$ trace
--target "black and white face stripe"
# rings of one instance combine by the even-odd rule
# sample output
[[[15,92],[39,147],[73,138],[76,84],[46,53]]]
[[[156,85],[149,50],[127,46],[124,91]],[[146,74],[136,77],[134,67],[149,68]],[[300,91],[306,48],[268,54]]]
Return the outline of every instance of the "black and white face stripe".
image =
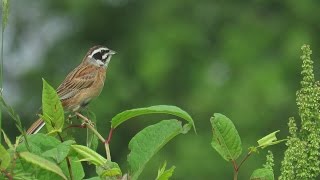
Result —
[[[95,64],[97,64],[99,66],[107,66],[111,58],[111,56],[115,54],[115,52],[105,47],[100,47],[96,49],[92,51],[92,52],[88,57],[95,60],[96,61]]]

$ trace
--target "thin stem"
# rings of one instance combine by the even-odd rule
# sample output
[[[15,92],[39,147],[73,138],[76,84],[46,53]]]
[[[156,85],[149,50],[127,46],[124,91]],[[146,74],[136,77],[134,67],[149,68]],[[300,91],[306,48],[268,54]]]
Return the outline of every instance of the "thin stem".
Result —
[[[2,30],[1,37],[2,41],[1,39],[1,65],[0,72],[1,76],[0,81],[1,95],[2,93],[3,88],[2,90],[3,87],[3,58],[4,54],[3,56],[4,50],[3,44],[4,42],[3,38],[4,30]]]
[[[71,128],[88,128],[84,125],[70,125],[66,127],[63,129],[63,131],[68,129]]]
[[[104,143],[106,151],[107,159],[107,160],[111,161],[111,157],[109,145],[108,143]]]
[[[70,175],[70,179],[73,180],[74,178],[73,179],[73,174],[71,165],[70,158],[68,157],[66,157],[66,159],[68,170]]]
[[[113,131],[115,129],[111,128],[107,139],[106,142],[108,145],[110,142],[112,137]]]
[[[251,149],[240,163],[237,169],[238,170],[239,170],[243,163],[249,158],[252,153]]]
[[[105,140],[102,136],[94,127],[89,124],[91,123],[86,123],[91,121],[88,119],[88,118],[77,112],[75,114],[80,117],[80,118],[84,120],[84,122],[91,131],[103,142],[105,142]]]
[[[14,175],[14,170],[16,166],[16,162],[17,158],[16,147],[14,151],[15,151],[15,152],[13,156],[12,164],[11,173],[12,178]]]
[[[2,95],[3,92],[3,67],[4,47],[3,48],[4,44],[4,27],[2,27],[1,36],[1,58],[0,75],[0,93],[2,97],[3,93]],[[3,109],[2,105],[0,105],[0,130],[2,130],[2,109]],[[2,140],[2,135],[0,132],[0,145]],[[2,13],[2,16],[4,16],[4,13]]]
[[[238,178],[238,176],[239,170],[242,165],[251,155],[253,151],[251,149],[247,154],[242,160],[238,166],[235,160],[232,160],[232,162],[234,170],[234,180],[237,180]]]
[[[99,138],[101,142],[105,144],[105,148],[106,152],[107,160],[111,161],[111,157],[109,145],[110,144],[106,143],[106,142],[102,135],[89,123],[87,123],[91,121],[88,118],[77,112],[75,114],[79,117],[84,120],[84,122],[91,131]]]
[[[238,178],[238,171],[234,171],[234,180],[237,180]]]
[[[238,166],[235,160],[232,160],[232,162],[234,170],[234,180],[237,180],[238,174]]]

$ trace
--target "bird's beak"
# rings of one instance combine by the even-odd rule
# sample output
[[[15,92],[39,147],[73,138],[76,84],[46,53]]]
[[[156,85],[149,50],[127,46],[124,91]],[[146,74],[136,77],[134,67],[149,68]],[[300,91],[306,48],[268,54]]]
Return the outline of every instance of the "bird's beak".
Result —
[[[110,49],[109,54],[113,55],[117,53],[116,52],[112,50],[111,51]]]

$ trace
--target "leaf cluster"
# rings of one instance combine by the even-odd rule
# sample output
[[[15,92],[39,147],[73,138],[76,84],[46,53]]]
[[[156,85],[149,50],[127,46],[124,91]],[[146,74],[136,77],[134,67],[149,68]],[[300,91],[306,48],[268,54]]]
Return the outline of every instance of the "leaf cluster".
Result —
[[[302,68],[301,75],[302,73],[301,89],[297,91],[296,98],[301,124],[297,125],[296,118],[291,117],[288,124],[289,128],[289,133],[288,140],[286,144],[288,148],[286,149],[284,158],[282,162],[280,179],[286,180],[293,179],[314,179],[319,176],[320,170],[320,162],[319,158],[320,154],[319,150],[320,148],[320,108],[320,82],[315,80],[315,77],[313,71],[313,65],[314,63],[311,57],[312,52],[309,45],[302,45],[302,54],[301,58],[302,62]]]
[[[165,105],[161,105],[135,109],[127,110],[114,116],[111,121],[111,132],[124,122],[128,120],[141,115],[159,113],[170,114],[185,120],[187,123],[183,125],[181,121],[176,119],[163,120],[153,125],[148,126],[136,134],[132,139],[129,144],[130,153],[128,155],[128,162],[129,168],[124,175],[118,164],[111,161],[109,146],[109,142],[105,141],[103,137],[93,125],[91,120],[81,114],[77,114],[82,118],[82,123],[91,130],[93,135],[100,139],[106,148],[107,158],[99,154],[89,147],[78,144],[72,137],[68,137],[64,131],[68,125],[65,121],[65,115],[59,98],[55,90],[43,79],[42,106],[42,113],[40,116],[46,123],[47,134],[39,133],[32,135],[28,135],[23,141],[19,136],[15,144],[11,143],[9,139],[5,138],[8,148],[0,145],[0,168],[3,177],[11,179],[83,179],[85,175],[83,168],[82,161],[95,166],[97,175],[90,179],[137,179],[150,159],[164,146],[177,135],[186,133],[195,125],[190,115],[178,107]],[[159,170],[157,179],[165,180],[172,176],[174,169],[165,170],[166,164]],[[18,128],[24,133],[19,117],[14,113],[13,109],[8,106],[2,98],[1,103],[6,106],[9,113],[18,123]]]

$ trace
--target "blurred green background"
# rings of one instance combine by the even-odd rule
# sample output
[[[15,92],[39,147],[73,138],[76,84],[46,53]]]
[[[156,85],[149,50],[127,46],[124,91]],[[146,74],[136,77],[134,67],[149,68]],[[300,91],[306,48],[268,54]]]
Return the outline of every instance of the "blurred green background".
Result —
[[[299,87],[301,63],[299,59],[301,45],[305,43],[311,44],[314,60],[320,56],[318,35],[320,31],[318,6],[320,1],[300,1],[296,0],[270,1],[255,0],[238,2],[205,0],[198,1],[190,0],[181,1],[177,0],[98,0],[94,1],[82,0],[30,0],[26,1],[10,1],[9,24],[5,32],[5,51],[4,94],[6,99],[21,116],[26,128],[37,118],[36,114],[41,103],[42,78],[46,79],[52,86],[57,87],[68,73],[77,65],[90,47],[97,44],[105,45],[119,53],[113,58],[109,66],[106,85],[100,97],[91,103],[89,109],[96,113],[98,130],[107,137],[111,117],[123,110],[161,104],[175,105],[185,110],[193,117],[197,127],[198,135],[191,132],[186,135],[180,135],[162,149],[153,159],[143,173],[140,179],[154,179],[159,166],[166,160],[169,166],[173,165],[177,166],[173,179],[232,179],[233,175],[232,165],[221,158],[210,145],[212,136],[209,119],[215,111],[224,114],[234,122],[242,138],[244,152],[259,139],[270,132],[280,129],[279,138],[286,138],[288,117],[298,115],[295,103],[295,92]],[[132,136],[146,126],[169,117],[152,115],[137,118],[124,124],[116,130],[111,143],[111,151],[113,160],[119,163],[123,171],[126,172],[126,156],[129,152],[127,145]],[[248,179],[254,169],[261,167],[265,160],[266,150],[249,158],[240,171],[239,179]],[[270,148],[275,154],[275,172],[277,177],[285,145],[281,144]],[[4,128],[11,138],[17,136],[18,132],[10,118],[5,114]],[[89,167],[89,176],[95,174],[94,169]],[[103,149],[99,145],[99,152],[103,153]],[[320,68],[317,60],[316,69]]]

